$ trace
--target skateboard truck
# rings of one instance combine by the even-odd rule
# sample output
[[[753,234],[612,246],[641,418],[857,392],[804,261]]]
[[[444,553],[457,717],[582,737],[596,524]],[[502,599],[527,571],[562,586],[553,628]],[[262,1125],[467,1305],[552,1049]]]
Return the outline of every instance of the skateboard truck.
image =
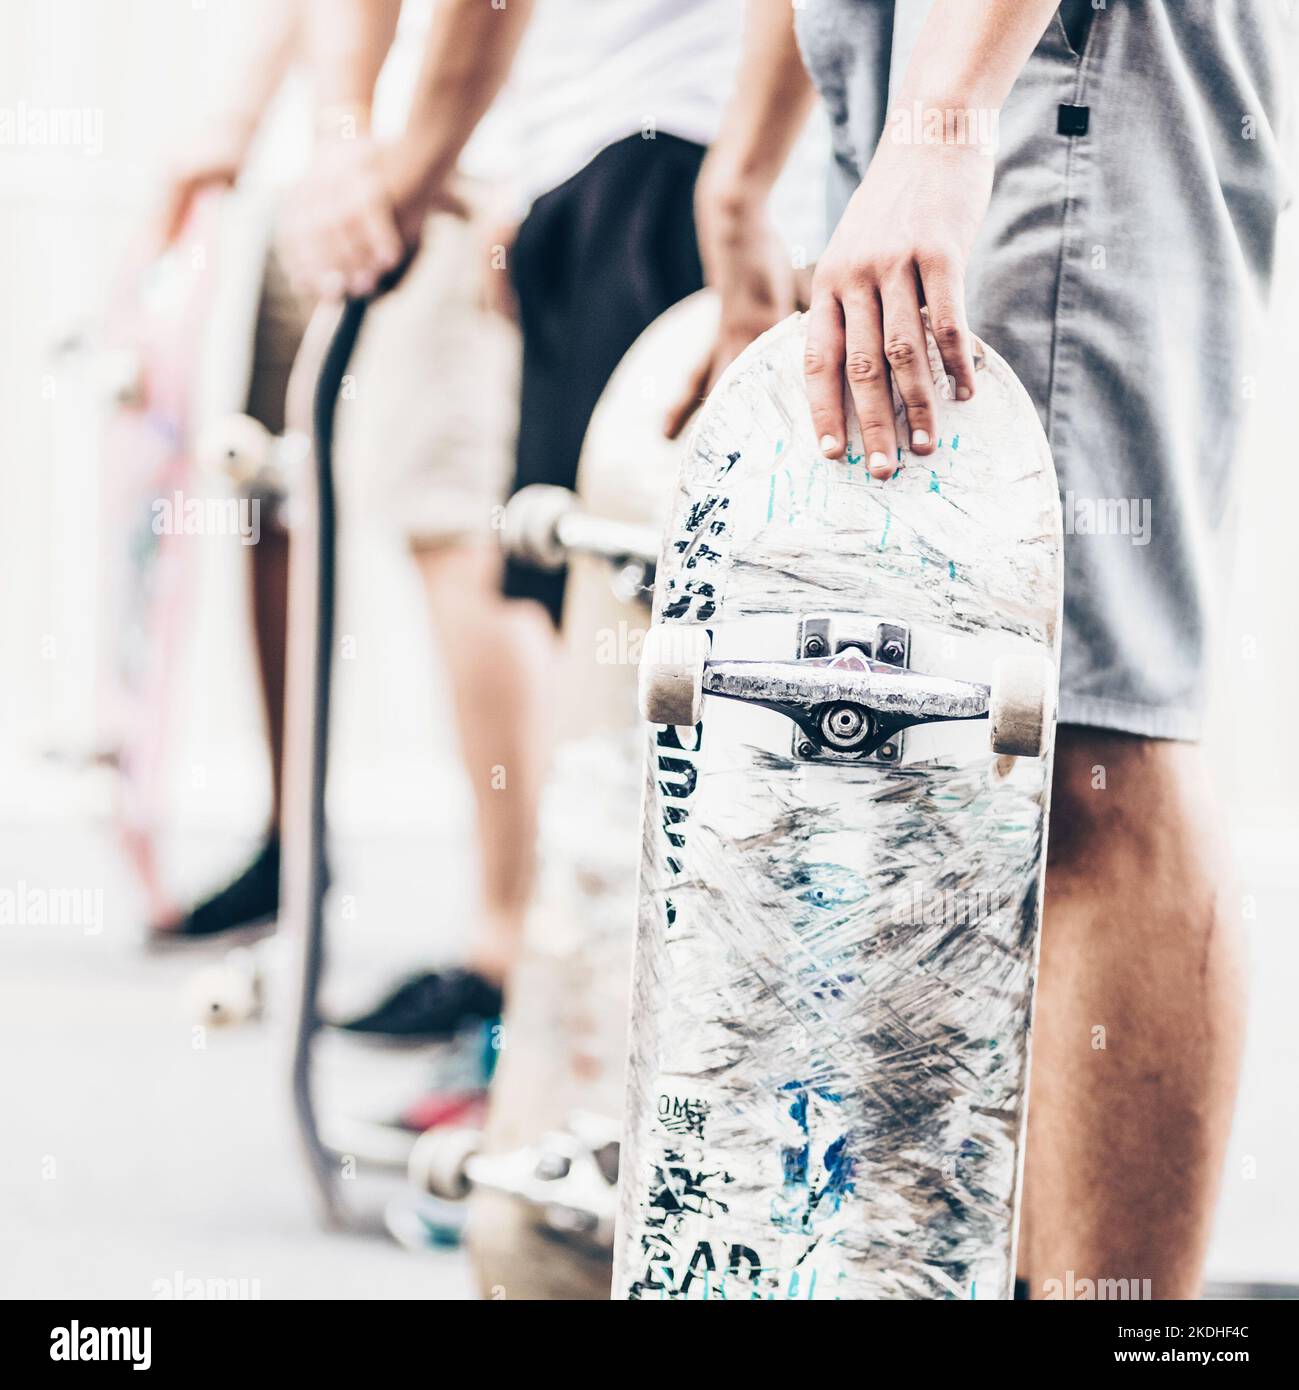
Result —
[[[603,1247],[612,1245],[618,1177],[619,1133],[602,1117],[577,1111],[569,1115],[565,1126],[545,1134],[537,1145],[495,1153],[482,1153],[482,1132],[469,1129],[431,1130],[417,1140],[410,1153],[407,1173],[416,1188],[448,1201],[463,1201],[474,1188],[514,1199],[538,1213],[542,1225],[552,1231]]]
[[[829,615],[805,616],[800,623],[798,655],[803,658],[825,658],[855,650],[868,660],[893,668],[908,668],[910,655],[910,631],[905,625],[885,622],[845,621]],[[901,725],[890,731],[880,719],[875,720],[876,747],[865,751],[857,744],[872,732],[868,722],[853,706],[828,710],[822,716],[824,744],[806,736],[802,721],[796,720],[792,754],[800,760],[828,757],[853,757],[886,764],[900,764],[905,734]]]
[[[622,601],[648,596],[653,587],[658,550],[658,535],[653,528],[592,516],[581,511],[576,493],[564,487],[535,483],[519,490],[506,505],[500,523],[501,541],[507,554],[545,571],[561,570],[571,554],[585,554],[606,560],[615,568],[611,582],[616,596]]]
[[[909,669],[910,643],[907,628],[880,621],[867,636],[836,630],[841,619],[804,618],[800,625],[800,657],[782,660],[712,659],[710,633],[701,626],[656,623],[647,634],[640,665],[640,700],[642,716],[654,724],[692,726],[699,721],[704,694],[775,710],[796,724],[794,755],[801,760],[899,761],[903,729],[934,722],[988,719],[991,749],[1001,755],[1041,756],[1047,747],[1054,710],[1054,678],[1049,662],[1039,656],[1004,656],[996,662],[991,684],[929,675]]]

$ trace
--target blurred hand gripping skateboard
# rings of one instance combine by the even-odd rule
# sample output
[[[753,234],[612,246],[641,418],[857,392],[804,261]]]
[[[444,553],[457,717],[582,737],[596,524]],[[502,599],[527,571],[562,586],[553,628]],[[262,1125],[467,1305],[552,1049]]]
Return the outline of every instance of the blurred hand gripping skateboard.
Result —
[[[653,625],[641,661],[642,708],[652,724],[645,761],[644,837],[613,1296],[638,1299],[997,1299],[1011,1297],[1046,840],[1062,578],[1059,498],[1052,461],[1034,406],[1002,358],[979,343],[974,398],[955,402],[931,338],[928,348],[939,400],[935,454],[905,456],[891,481],[871,479],[854,425],[844,461],[820,456],[803,388],[804,319],[796,315],[757,340],[727,371],[693,426],[659,560]]]
[[[662,423],[715,332],[718,309],[711,294],[698,294],[671,309],[650,326],[627,353],[602,394],[584,439],[575,493],[546,485],[524,489],[511,500],[501,522],[505,549],[543,567],[569,566],[562,629],[562,668],[554,765],[541,814],[538,887],[528,919],[523,955],[512,977],[485,1131],[431,1134],[412,1151],[411,1176],[418,1187],[469,1202],[467,1245],[483,1295],[522,1299],[606,1299],[609,1293],[637,855],[641,725],[636,712],[636,664],[648,619],[659,537],[674,483],[680,445],[663,439]]]

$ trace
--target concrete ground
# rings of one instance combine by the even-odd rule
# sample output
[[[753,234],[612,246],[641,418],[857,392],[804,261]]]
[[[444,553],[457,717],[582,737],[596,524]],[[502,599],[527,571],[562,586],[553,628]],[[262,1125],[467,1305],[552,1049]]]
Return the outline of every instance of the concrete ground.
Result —
[[[195,1030],[186,994],[197,964],[189,955],[142,956],[129,909],[133,895],[103,822],[55,825],[40,822],[5,830],[0,878],[7,884],[103,885],[104,929],[9,925],[0,935],[0,1125],[0,1297],[148,1297],[196,1281],[240,1281],[254,1297],[459,1299],[473,1296],[467,1262],[457,1250],[408,1252],[383,1236],[327,1233],[318,1225],[288,1106],[284,1015],[238,1031]],[[1284,891],[1288,875],[1249,875],[1258,899],[1252,924],[1253,1022],[1240,1108],[1225,1175],[1209,1276],[1216,1285],[1277,1284],[1272,1296],[1294,1295],[1299,1207],[1288,1162],[1297,1138],[1292,1089],[1279,1093],[1276,1080],[1299,1066],[1289,1015],[1289,989],[1299,967]],[[335,1000],[344,1006],[357,1002],[427,953],[431,921],[445,950],[463,924],[464,872],[437,877],[436,864],[464,863],[457,832],[443,829],[438,856],[432,862],[416,836],[346,837],[336,850],[337,876],[365,909],[333,935]],[[427,1057],[372,1053],[361,1087],[372,1115],[391,1109],[420,1085]],[[237,860],[245,844],[228,839],[194,841],[185,852],[205,866]],[[339,1096],[344,1076],[326,1055],[325,1085]],[[357,1091],[356,1061],[345,1079]],[[360,1179],[366,1198],[382,1191]]]
[[[103,933],[88,934],[75,927],[7,927],[0,980],[0,1126],[0,1297],[148,1297],[198,1281],[248,1281],[235,1287],[260,1298],[369,1298],[452,1299],[472,1296],[466,1262],[457,1250],[410,1253],[383,1236],[327,1233],[319,1227],[290,1115],[283,1017],[236,1031],[195,1030],[185,993],[196,966],[192,957],[142,957],[127,919],[112,909],[131,900],[102,825],[52,831],[48,826],[5,835],[6,883],[14,883],[18,864],[27,883],[103,883],[107,908]],[[369,867],[356,875],[376,919],[403,920],[383,890],[411,846],[399,843],[348,857]],[[380,1084],[395,1105],[406,1083],[419,1085],[410,1056],[373,1064],[390,1072]],[[386,963],[400,963],[390,941]]]

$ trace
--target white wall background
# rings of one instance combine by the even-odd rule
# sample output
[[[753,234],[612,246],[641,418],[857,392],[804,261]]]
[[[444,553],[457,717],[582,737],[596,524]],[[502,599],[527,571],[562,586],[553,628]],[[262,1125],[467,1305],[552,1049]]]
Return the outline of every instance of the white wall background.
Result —
[[[0,671],[0,826],[104,813],[105,785],[45,756],[86,748],[92,727],[99,527],[96,437],[83,385],[53,373],[48,349],[68,326],[94,319],[116,258],[151,195],[164,154],[225,85],[254,0],[0,0],[0,108],[82,109],[102,124],[102,142],[53,148],[0,146]],[[1276,322],[1299,322],[1294,217],[1284,232],[1283,275],[1243,473],[1239,558],[1220,663],[1213,748],[1221,782],[1220,823],[1238,846],[1243,889],[1260,903],[1250,926],[1255,992],[1245,1090],[1229,1163],[1213,1266],[1220,1276],[1299,1278],[1299,1198],[1294,1183],[1299,1055],[1291,1020],[1297,964],[1293,878],[1299,755],[1292,709],[1299,679],[1290,561],[1299,500],[1292,353],[1284,352]],[[468,810],[451,751],[444,693],[410,571],[394,543],[359,530],[349,538],[343,630],[358,635],[358,658],[341,672],[334,811],[341,824],[370,832],[436,826]],[[240,554],[216,542],[206,551],[186,670],[187,712],[177,759],[177,813],[197,824],[251,833],[264,815],[264,770],[252,680]],[[290,97],[261,166],[269,171],[292,164],[301,115]]]

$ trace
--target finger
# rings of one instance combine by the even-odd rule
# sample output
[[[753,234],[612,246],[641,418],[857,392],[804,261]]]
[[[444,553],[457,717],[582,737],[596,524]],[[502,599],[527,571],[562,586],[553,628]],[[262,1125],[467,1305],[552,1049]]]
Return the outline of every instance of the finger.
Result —
[[[664,424],[664,436],[672,441],[676,439],[701,403],[707,391],[713,368],[713,354],[709,353],[692,372],[684,394],[668,411]]]
[[[366,257],[380,278],[401,263],[405,251],[404,244],[390,207],[385,201],[368,203],[361,209],[359,230],[364,242]]]
[[[966,400],[972,396],[975,388],[972,346],[965,309],[965,294],[963,273],[958,263],[945,254],[918,257],[922,289],[929,316],[929,324],[957,399]]]
[[[845,371],[871,474],[878,478],[891,478],[897,469],[897,447],[892,393],[887,362],[884,355],[884,340],[881,305],[877,292],[872,289],[846,297],[844,304],[845,332]]]
[[[933,385],[914,272],[909,269],[905,273],[890,277],[881,287],[883,307],[884,351],[907,417],[905,445],[915,454],[924,455],[934,450],[935,408]]]
[[[369,256],[362,213],[354,207],[334,225],[330,239],[330,264],[342,277],[347,293],[353,296],[363,296],[371,293],[379,277]]]
[[[193,202],[193,186],[187,183],[170,190],[160,220],[160,244],[164,248],[174,245],[181,233]]]
[[[828,291],[814,291],[814,302],[809,312],[807,334],[804,352],[804,374],[814,430],[822,454],[829,458],[842,457],[845,446],[843,375],[844,338],[843,313],[838,297]]]
[[[350,268],[348,260],[348,243],[339,226],[329,220],[316,223],[308,221],[303,225],[302,248],[302,265],[311,296],[331,301],[341,299],[347,293]]]
[[[469,220],[472,211],[467,201],[452,189],[445,189],[437,200],[440,207],[452,215],[462,220]]]

